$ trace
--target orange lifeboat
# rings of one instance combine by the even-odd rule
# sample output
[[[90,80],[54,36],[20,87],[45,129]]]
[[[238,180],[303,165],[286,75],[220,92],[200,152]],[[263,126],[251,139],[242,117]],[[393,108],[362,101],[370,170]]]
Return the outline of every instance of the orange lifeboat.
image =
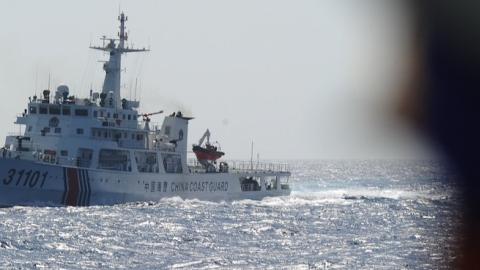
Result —
[[[205,147],[203,147],[198,145],[194,145],[192,149],[196,156],[199,161],[214,161],[222,157],[225,153],[217,150],[217,147],[209,144],[205,144]]]

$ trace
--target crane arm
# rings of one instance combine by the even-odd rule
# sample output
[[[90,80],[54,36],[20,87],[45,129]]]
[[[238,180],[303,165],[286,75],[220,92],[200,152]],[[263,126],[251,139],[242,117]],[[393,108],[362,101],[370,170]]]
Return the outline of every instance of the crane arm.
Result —
[[[137,116],[142,116],[146,117],[159,114],[163,113],[163,110],[159,110],[161,111],[150,113],[137,114],[139,115]]]
[[[203,143],[206,138],[208,144],[209,144],[210,134],[209,130],[207,129],[203,135],[200,139],[198,144],[200,147]]]

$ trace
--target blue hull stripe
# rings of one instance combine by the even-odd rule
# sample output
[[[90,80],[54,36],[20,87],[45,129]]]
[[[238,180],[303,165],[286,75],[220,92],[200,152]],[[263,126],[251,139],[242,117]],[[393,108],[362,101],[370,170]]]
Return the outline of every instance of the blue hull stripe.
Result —
[[[76,200],[76,204],[77,206],[81,206],[82,189],[82,184],[80,171],[82,170],[76,169],[76,173],[78,181],[77,180],[78,188],[79,191]]]
[[[86,198],[87,192],[85,174],[85,170],[79,170],[80,177],[79,177],[81,185],[80,200],[79,205],[82,206],[86,206]]]
[[[83,186],[82,201],[82,205],[85,206],[86,206],[87,188],[85,173],[85,170],[82,170],[82,180]]]
[[[86,176],[87,188],[87,196],[86,205],[89,206],[90,204],[91,189],[89,176],[88,171],[87,169],[85,172]]]
[[[64,204],[65,206],[66,202],[67,189],[67,183],[66,168],[63,168],[63,172],[64,188],[64,192],[63,192],[61,204]]]
[[[87,174],[87,170],[83,170],[83,177],[84,191],[83,202],[83,206],[87,206],[87,202],[88,188],[87,181],[88,183]]]

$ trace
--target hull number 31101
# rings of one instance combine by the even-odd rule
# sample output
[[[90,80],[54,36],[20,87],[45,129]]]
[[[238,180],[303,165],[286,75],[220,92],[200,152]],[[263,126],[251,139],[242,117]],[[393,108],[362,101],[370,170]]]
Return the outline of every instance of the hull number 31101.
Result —
[[[7,176],[3,178],[3,183],[4,185],[27,186],[34,189],[38,184],[41,189],[45,183],[48,173],[49,172],[44,172],[43,175],[40,171],[28,170],[23,169],[18,171],[12,168],[8,171]]]

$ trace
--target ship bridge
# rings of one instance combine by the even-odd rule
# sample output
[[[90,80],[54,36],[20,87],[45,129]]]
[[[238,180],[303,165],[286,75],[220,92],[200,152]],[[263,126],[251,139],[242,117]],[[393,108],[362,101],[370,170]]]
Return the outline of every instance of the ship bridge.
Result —
[[[67,85],[59,85],[53,94],[50,89],[44,90],[41,96],[30,97],[26,108],[17,118],[15,123],[24,127],[24,133],[7,136],[5,147],[23,158],[34,159],[51,163],[111,170],[151,172],[161,172],[160,165],[151,165],[161,159],[166,164],[162,171],[180,173],[188,171],[186,161],[188,126],[189,117],[184,117],[180,111],[165,116],[161,128],[155,127],[151,130],[149,118],[164,111],[140,114],[138,111],[139,101],[121,98],[121,59],[123,54],[149,51],[144,48],[133,48],[127,44],[128,37],[125,24],[128,18],[123,12],[118,17],[120,24],[117,38],[102,38],[103,46],[91,46],[90,48],[107,52],[109,57],[103,66],[105,77],[101,91],[90,90],[90,95],[84,98],[74,97]]]

